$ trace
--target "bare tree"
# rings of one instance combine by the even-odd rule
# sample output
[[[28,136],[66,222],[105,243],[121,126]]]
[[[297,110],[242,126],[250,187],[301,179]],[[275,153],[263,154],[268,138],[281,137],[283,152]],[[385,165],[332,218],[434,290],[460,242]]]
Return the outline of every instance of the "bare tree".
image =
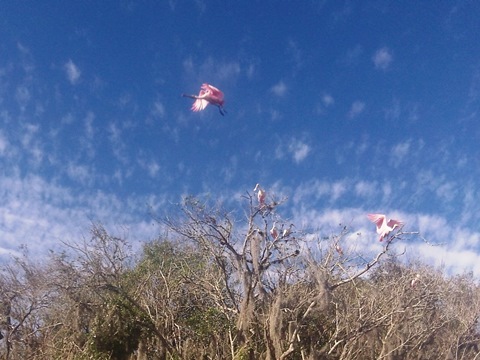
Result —
[[[470,274],[453,277],[419,262],[406,264],[395,245],[414,233],[395,232],[385,239],[381,250],[375,254],[364,254],[344,245],[350,235],[348,227],[342,226],[337,234],[326,237],[307,235],[280,215],[282,202],[271,197],[260,202],[248,193],[244,197],[246,205],[240,217],[234,212],[188,197],[180,207],[180,213],[161,220],[168,230],[156,240],[146,243],[138,257],[134,257],[125,238],[110,235],[101,224],[93,224],[89,237],[79,243],[65,242],[65,251],[53,253],[45,264],[32,263],[26,255],[5,266],[0,274],[0,357],[7,359],[117,359],[121,360],[172,359],[389,359],[480,359],[480,293],[476,279]]]

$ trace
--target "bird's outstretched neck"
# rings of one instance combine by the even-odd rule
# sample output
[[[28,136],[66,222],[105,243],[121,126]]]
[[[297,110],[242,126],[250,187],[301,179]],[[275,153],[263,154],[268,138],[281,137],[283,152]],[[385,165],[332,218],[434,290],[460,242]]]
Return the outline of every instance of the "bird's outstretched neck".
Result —
[[[195,99],[198,99],[199,97],[195,95],[191,95],[182,93],[181,96],[184,97]]]

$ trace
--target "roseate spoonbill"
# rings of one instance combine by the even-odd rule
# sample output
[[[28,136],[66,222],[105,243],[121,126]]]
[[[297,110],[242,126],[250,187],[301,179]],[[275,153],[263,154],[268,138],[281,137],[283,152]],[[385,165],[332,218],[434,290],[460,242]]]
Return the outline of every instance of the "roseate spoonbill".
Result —
[[[253,191],[256,192],[258,191],[257,196],[257,197],[260,207],[262,207],[265,205],[266,191],[259,186],[261,185],[257,183]]]
[[[276,222],[274,222],[271,229],[270,230],[270,234],[274,240],[277,240],[278,236],[278,231],[276,226]]]
[[[184,97],[195,99],[195,101],[190,109],[195,112],[204,110],[208,104],[210,104],[218,107],[219,111],[222,116],[227,112],[223,107],[224,101],[224,95],[222,91],[215,87],[206,83],[203,83],[199,95],[192,95],[182,94],[183,98]]]
[[[340,256],[343,256],[344,254],[342,249],[339,244],[335,244],[335,249]]]
[[[294,224],[290,224],[289,228],[284,229],[282,234],[282,238],[288,237],[292,232],[292,227],[296,226]]]
[[[384,238],[392,231],[396,228],[402,226],[403,222],[397,220],[391,219],[390,218],[387,222],[386,215],[382,214],[369,214],[367,215],[369,219],[369,220],[376,224],[376,230],[379,235],[380,235],[379,240],[379,241],[383,241]]]
[[[411,287],[415,287],[417,282],[418,282],[421,276],[419,275],[421,274],[416,274],[415,278],[413,279],[412,280],[410,284]]]

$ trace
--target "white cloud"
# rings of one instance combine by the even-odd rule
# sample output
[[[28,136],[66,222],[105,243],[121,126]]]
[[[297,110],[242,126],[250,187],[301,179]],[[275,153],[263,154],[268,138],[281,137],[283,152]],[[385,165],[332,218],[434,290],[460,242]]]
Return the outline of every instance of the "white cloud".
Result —
[[[32,123],[27,123],[22,126],[21,144],[23,148],[24,154],[28,156],[29,163],[35,166],[39,166],[43,158],[43,146],[39,139],[40,137],[40,125]]]
[[[152,160],[138,159],[138,164],[143,168],[147,170],[148,174],[151,178],[155,178],[162,167],[159,164],[156,160]]]
[[[441,184],[440,184],[435,191],[437,196],[441,199],[442,202],[449,202],[457,198],[457,185],[453,182],[446,182]]]
[[[365,110],[365,103],[361,101],[354,101],[348,113],[348,118],[352,119],[359,115],[360,114]]]
[[[333,105],[335,102],[334,97],[329,94],[324,94],[322,98],[322,100],[323,104],[327,107]]]
[[[256,67],[255,64],[249,64],[246,70],[246,74],[248,79],[252,79],[256,71]]]
[[[367,197],[365,198],[376,196],[377,194],[377,185],[373,183],[365,181],[360,181],[355,184],[355,192],[358,196],[363,197]]]
[[[163,103],[160,101],[158,100],[154,102],[153,107],[151,113],[154,118],[164,118],[165,114],[165,107]]]
[[[112,151],[116,159],[120,161],[124,164],[129,163],[129,158],[126,151],[127,146],[123,138],[122,130],[115,122],[111,122],[107,128],[108,136],[112,149]]]
[[[151,177],[155,177],[158,173],[160,169],[160,165],[155,161],[152,161],[148,166],[148,172]]]
[[[372,58],[373,61],[376,69],[386,70],[390,65],[393,60],[393,56],[391,52],[387,47],[383,47],[383,48],[377,50],[374,54]]]
[[[188,58],[183,61],[183,68],[187,75],[190,83],[192,79],[196,79],[199,87],[201,83],[207,82],[222,89],[221,85],[230,82],[235,81],[241,73],[241,69],[240,64],[236,61],[221,61],[211,56],[209,56],[202,62],[198,64],[194,63],[191,57]]]
[[[93,112],[89,111],[83,120],[84,131],[84,135],[80,137],[80,141],[82,148],[85,152],[89,158],[93,158],[96,153],[96,145],[94,140],[96,132],[97,131],[94,125],[95,115]]]
[[[74,164],[73,162],[69,162],[68,166],[67,167],[67,175],[73,180],[82,184],[87,184],[93,180],[93,176],[90,172],[90,171],[86,165],[82,165]]]
[[[186,72],[193,72],[195,68],[193,62],[192,58],[190,57],[183,61],[183,67]]]
[[[411,142],[412,141],[408,140],[407,141],[400,143],[396,144],[391,150],[392,162],[394,166],[399,164],[399,163],[403,162],[404,158],[407,157],[410,151],[411,146]]]
[[[331,192],[331,196],[330,200],[331,202],[335,201],[341,197],[347,190],[346,184],[342,181],[337,181],[332,184]]]
[[[287,45],[287,52],[291,57],[293,62],[296,69],[301,68],[303,65],[303,57],[302,52],[299,48],[297,43],[293,39],[289,39]]]
[[[81,75],[81,72],[79,68],[75,65],[71,59],[66,63],[65,63],[64,67],[68,81],[73,85],[75,85],[78,81]]]
[[[329,94],[324,94],[321,98],[320,102],[316,104],[316,113],[320,115],[324,113],[325,109],[334,105],[335,101],[335,99]]]
[[[17,87],[15,95],[15,99],[16,99],[22,111],[25,111],[25,109],[31,98],[30,90],[25,86],[21,85]]]
[[[3,132],[0,129],[0,156],[5,156],[7,149],[9,145],[8,139],[4,136]]]
[[[146,204],[159,205],[165,202],[162,198],[151,197],[119,198],[115,195],[96,191],[91,192],[79,191],[57,185],[38,176],[29,175],[25,177],[13,176],[0,178],[0,214],[0,260],[7,260],[7,254],[15,254],[21,245],[27,245],[30,253],[37,258],[47,255],[49,249],[58,249],[63,246],[61,241],[82,241],[83,236],[90,226],[90,221],[99,222],[105,225],[107,229],[114,230],[121,226],[132,230],[129,239],[134,246],[139,246],[139,241],[152,239],[158,231],[147,217],[143,218],[137,214],[146,214]]]
[[[270,89],[276,96],[282,97],[286,94],[287,90],[287,88],[286,84],[282,81],[281,81],[276,84]]]
[[[295,189],[293,197],[294,203],[295,205],[302,204],[305,206],[309,206],[316,203],[320,198],[328,198],[330,202],[336,201],[346,193],[350,187],[346,180],[341,180],[330,182],[316,179],[314,180],[303,183]]]
[[[288,151],[292,154],[293,158],[296,163],[299,163],[305,159],[309,154],[311,150],[311,147],[307,144],[301,140],[293,139],[290,143],[288,147]]]
[[[240,70],[240,65],[236,62],[230,62],[226,63],[220,63],[217,74],[219,80],[224,81],[234,78],[235,78],[240,74],[241,68]]]

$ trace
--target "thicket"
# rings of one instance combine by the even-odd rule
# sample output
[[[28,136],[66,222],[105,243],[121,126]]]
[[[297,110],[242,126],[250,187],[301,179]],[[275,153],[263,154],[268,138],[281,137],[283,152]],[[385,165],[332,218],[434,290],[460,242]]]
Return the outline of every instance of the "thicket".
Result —
[[[101,224],[93,224],[89,237],[80,243],[66,242],[64,252],[52,252],[47,260],[37,263],[27,255],[16,259],[3,267],[0,276],[0,359],[22,359],[314,359],[480,359],[479,341],[480,290],[472,274],[451,277],[421,262],[405,263],[395,251],[397,243],[409,235],[399,230],[384,241],[382,252],[368,255],[345,247],[348,228],[341,228],[337,235],[308,237],[280,216],[281,201],[260,203],[247,193],[243,213],[227,212],[219,206],[188,197],[180,207],[180,214],[158,220],[167,231],[156,240],[145,244],[140,254],[133,255],[126,240],[109,234]]]

